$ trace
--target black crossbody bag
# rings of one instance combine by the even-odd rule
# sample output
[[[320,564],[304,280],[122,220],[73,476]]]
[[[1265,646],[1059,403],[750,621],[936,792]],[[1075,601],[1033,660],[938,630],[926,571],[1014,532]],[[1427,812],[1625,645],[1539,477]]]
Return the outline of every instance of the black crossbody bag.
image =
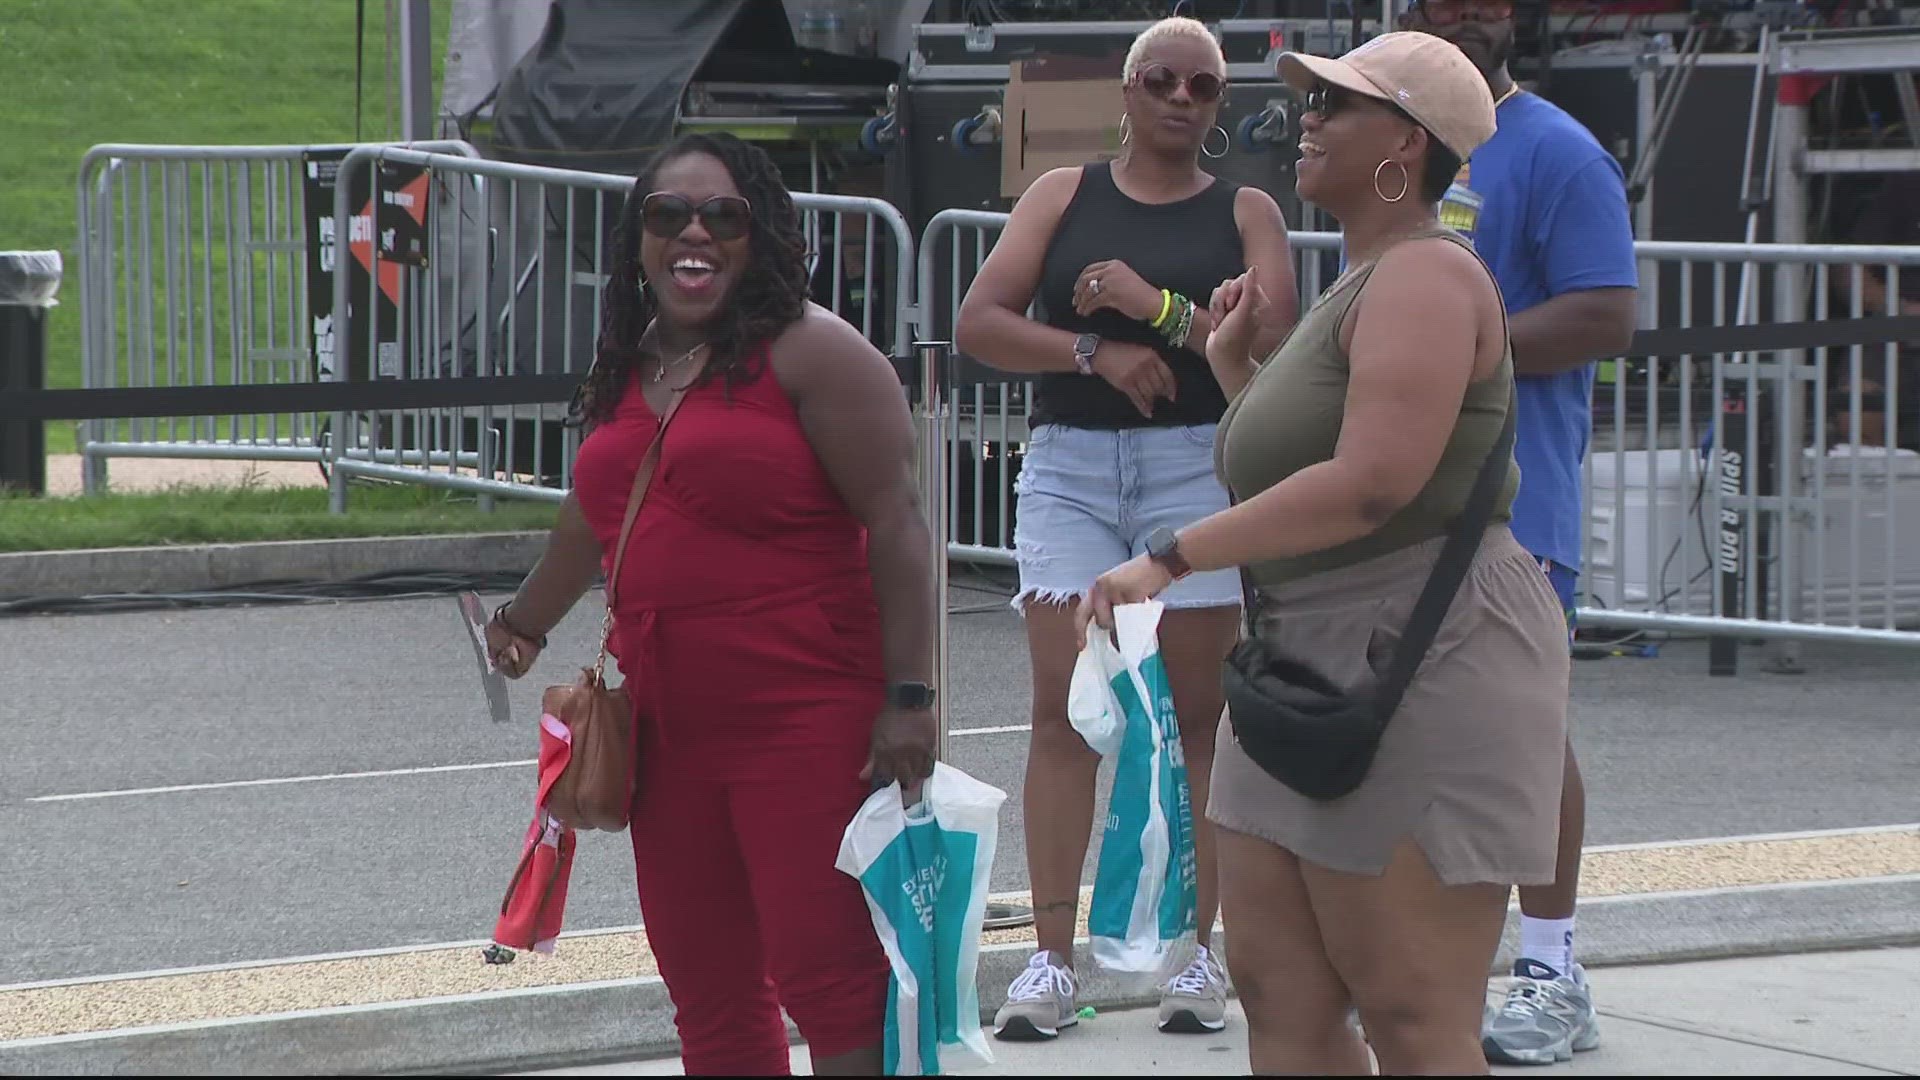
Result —
[[[1223,682],[1233,734],[1245,753],[1268,774],[1309,799],[1335,800],[1357,789],[1369,770],[1381,738],[1417,668],[1430,647],[1474,558],[1510,469],[1516,403],[1510,398],[1503,429],[1479,471],[1464,509],[1448,530],[1445,544],[1407,622],[1384,678],[1347,692],[1298,659],[1278,653],[1254,634],[1258,594],[1247,567],[1241,567],[1246,634],[1224,663]]]

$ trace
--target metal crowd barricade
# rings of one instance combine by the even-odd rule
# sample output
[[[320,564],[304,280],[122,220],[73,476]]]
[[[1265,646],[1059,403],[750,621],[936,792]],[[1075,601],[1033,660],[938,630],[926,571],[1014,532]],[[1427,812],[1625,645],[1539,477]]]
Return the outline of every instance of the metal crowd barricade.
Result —
[[[1899,364],[1900,344],[1884,344],[1612,360],[1601,365],[1594,403],[1593,446],[1584,468],[1587,508],[1580,620],[1589,626],[1756,638],[1920,645],[1920,435],[1893,404],[1917,390]],[[1920,272],[1920,247],[1641,242],[1643,304],[1661,327],[1720,327],[1896,315],[1900,276]],[[1868,275],[1886,282],[1887,307],[1870,311],[1865,304]]]
[[[995,371],[965,356],[955,355],[952,403],[948,413],[948,519],[951,524],[949,555],[955,559],[990,565],[1012,565],[1015,517],[1013,491],[1027,439],[1033,384],[1027,377]],[[1005,213],[951,208],[935,214],[923,231],[918,252],[921,337],[950,340],[960,303],[1009,216]],[[1297,279],[1303,301],[1311,299],[1330,278],[1339,248],[1338,233],[1292,233]]]
[[[1890,402],[1902,396],[1897,345],[1617,360],[1598,364],[1592,446],[1581,478],[1587,493],[1580,619],[1590,626],[1745,637],[1920,644],[1920,489],[1920,430],[1891,452],[1874,443],[1875,384]],[[1885,295],[1896,298],[1901,273],[1920,273],[1920,248],[1641,242],[1643,307],[1661,328],[1722,327],[1899,313],[1864,309],[1861,284],[1870,272],[1890,281]],[[1031,382],[958,356],[948,422],[949,555],[968,562],[1011,565],[1016,508],[1013,491],[1028,434]],[[950,339],[959,305],[1007,216],[976,210],[946,210],[932,217],[920,241],[919,274],[923,337]],[[1303,306],[1331,282],[1338,267],[1339,233],[1294,232],[1296,275]],[[1733,424],[1716,422],[1723,401],[1739,403]],[[1852,435],[1835,439],[1837,416]],[[1900,425],[1888,411],[1887,435]]]
[[[592,364],[617,219],[634,182],[633,177],[455,157],[392,146],[367,146],[348,154],[341,171],[373,165],[374,207],[392,193],[432,192],[426,256],[405,252],[383,255],[375,244],[362,303],[377,307],[379,289],[396,299],[400,314],[384,332],[376,320],[364,320],[363,372],[337,363],[333,377],[452,378],[475,375],[586,373]],[[497,496],[560,500],[570,487],[579,430],[567,422],[568,406],[555,404],[336,414],[332,506],[345,509],[350,476],[374,477]],[[908,371],[914,340],[912,240],[904,219],[892,205],[872,198],[795,193],[807,233],[832,244],[811,257],[814,299],[843,316]],[[373,223],[352,221],[345,187],[336,189],[335,229],[341,236],[374,229]],[[346,310],[352,267],[342,260],[335,268],[334,308]]]
[[[313,360],[309,345],[309,250],[302,164],[309,154],[345,153],[348,145],[197,146],[104,144],[89,149],[77,173],[76,196],[83,387],[93,389],[313,382]],[[111,456],[322,461],[324,436],[315,416],[282,416],[212,416],[84,422],[78,441],[87,493],[102,489]],[[431,143],[452,152],[476,154],[465,142]]]

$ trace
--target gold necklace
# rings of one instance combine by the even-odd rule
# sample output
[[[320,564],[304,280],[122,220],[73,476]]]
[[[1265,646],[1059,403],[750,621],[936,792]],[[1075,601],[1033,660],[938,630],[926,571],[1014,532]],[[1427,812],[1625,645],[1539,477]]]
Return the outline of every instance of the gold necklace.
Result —
[[[1520,86],[1517,82],[1510,85],[1509,89],[1493,102],[1496,109],[1504,102],[1517,94],[1522,90]]]
[[[679,357],[671,361],[661,361],[651,381],[657,383],[663,379],[669,370],[690,359],[697,354],[708,347],[708,343],[703,342],[695,346]]]

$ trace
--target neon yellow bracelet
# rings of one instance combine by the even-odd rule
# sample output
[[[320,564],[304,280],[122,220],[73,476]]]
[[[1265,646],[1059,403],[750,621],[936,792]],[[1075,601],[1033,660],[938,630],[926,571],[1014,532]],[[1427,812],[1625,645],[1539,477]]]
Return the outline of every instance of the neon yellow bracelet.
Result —
[[[1158,330],[1167,318],[1172,306],[1172,295],[1169,290],[1162,288],[1163,304],[1162,310],[1149,326]]]

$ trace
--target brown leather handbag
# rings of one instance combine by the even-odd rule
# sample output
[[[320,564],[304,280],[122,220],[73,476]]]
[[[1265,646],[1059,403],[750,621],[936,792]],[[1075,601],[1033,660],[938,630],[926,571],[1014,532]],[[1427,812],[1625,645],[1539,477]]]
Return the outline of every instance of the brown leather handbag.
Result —
[[[546,812],[562,825],[575,830],[624,831],[628,826],[637,773],[637,746],[627,686],[608,687],[605,674],[617,582],[632,528],[656,467],[664,434],[688,391],[678,387],[636,472],[605,587],[606,607],[596,661],[571,685],[551,685],[543,692],[542,713],[559,721],[570,733],[569,761],[546,795]]]

